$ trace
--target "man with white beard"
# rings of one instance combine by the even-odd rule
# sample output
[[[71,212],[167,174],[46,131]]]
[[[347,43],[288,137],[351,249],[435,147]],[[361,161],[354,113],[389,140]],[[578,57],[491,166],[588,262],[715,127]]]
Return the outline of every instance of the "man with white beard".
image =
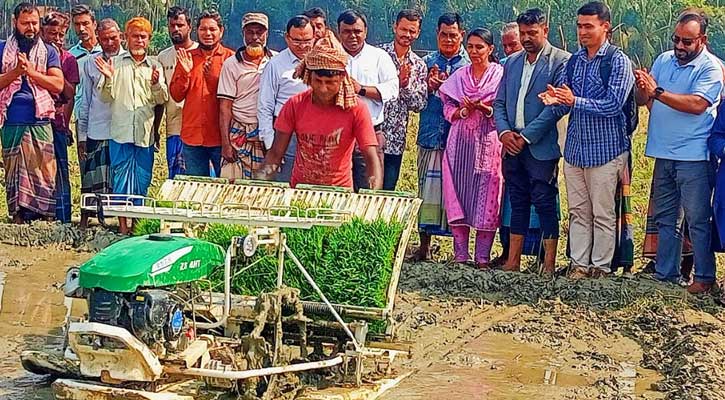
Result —
[[[242,21],[242,29],[244,45],[235,52],[234,56],[227,59],[222,66],[217,93],[219,104],[219,129],[222,145],[221,177],[233,179],[251,179],[253,172],[259,169],[264,161],[265,149],[264,144],[259,134],[257,114],[257,106],[260,88],[260,81],[263,70],[273,54],[266,48],[268,33],[268,17],[261,13],[246,13]]]

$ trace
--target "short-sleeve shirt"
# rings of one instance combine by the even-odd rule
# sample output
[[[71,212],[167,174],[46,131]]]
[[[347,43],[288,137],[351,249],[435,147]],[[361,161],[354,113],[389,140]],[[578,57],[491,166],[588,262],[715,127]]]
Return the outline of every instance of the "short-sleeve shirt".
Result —
[[[338,106],[325,106],[317,105],[312,102],[312,94],[311,89],[291,97],[282,108],[275,122],[275,129],[280,132],[295,133],[297,140],[297,150],[290,184],[293,188],[299,183],[353,188],[352,169],[352,153],[356,141],[361,148],[377,145],[375,133],[367,106],[362,102],[357,102],[356,106],[345,111]]]
[[[230,57],[223,63],[218,85],[217,94],[218,98],[232,101],[232,118],[237,121],[244,124],[257,124],[258,100],[260,88],[260,82],[262,73],[270,58],[266,54],[258,66],[254,63],[244,60],[241,49],[236,52],[234,56]]]
[[[23,76],[20,89],[15,93],[7,110],[6,125],[44,125],[50,121],[46,119],[42,120],[35,119],[35,102],[34,97],[26,76]],[[55,68],[61,68],[61,64],[59,56],[56,50],[50,44],[45,44],[48,53],[47,58],[46,69]],[[0,65],[2,65],[2,59],[5,47],[5,42],[0,42]],[[20,45],[19,51],[29,55],[31,48]]]
[[[78,65],[76,58],[69,52],[63,49],[60,56],[61,67],[65,81],[74,85],[78,85],[80,81],[80,77]],[[53,127],[57,130],[63,132],[68,132],[69,128],[66,123],[65,106],[70,100],[62,93],[55,97],[56,114],[55,118],[52,122]]]
[[[651,73],[658,85],[668,92],[686,95],[697,95],[705,99],[710,105],[704,113],[697,115],[678,111],[659,101],[654,101],[650,114],[647,143],[645,153],[649,157],[680,161],[701,161],[709,159],[707,144],[711,129],[714,123],[723,86],[723,71],[719,61],[708,50],[704,50],[696,58],[684,65],[680,65],[672,50],[659,55],[652,66]]]

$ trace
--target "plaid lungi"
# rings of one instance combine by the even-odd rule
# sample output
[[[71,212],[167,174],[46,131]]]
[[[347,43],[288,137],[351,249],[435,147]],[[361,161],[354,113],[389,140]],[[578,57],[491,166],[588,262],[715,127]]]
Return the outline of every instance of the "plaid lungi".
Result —
[[[81,162],[82,166],[81,193],[112,193],[112,187],[109,148],[109,140],[95,140],[87,137],[86,144],[86,156],[85,160]]]
[[[430,235],[440,235],[451,236],[449,228],[443,200],[442,169],[442,162],[444,150],[427,149],[420,147],[418,149],[418,195],[423,201],[420,208],[419,215],[419,230]]]
[[[42,125],[18,125],[4,126],[0,131],[5,169],[5,186],[7,198],[8,213],[13,216],[22,211],[28,211],[46,217],[54,217],[56,212],[55,186],[57,169],[53,141],[53,133],[50,123]]]
[[[231,146],[237,151],[237,161],[231,163],[222,158],[221,177],[232,180],[239,179],[252,179],[253,172],[258,170],[263,164],[265,153],[263,142],[259,137],[259,133],[257,124],[246,124],[236,121],[232,121],[229,133]]]

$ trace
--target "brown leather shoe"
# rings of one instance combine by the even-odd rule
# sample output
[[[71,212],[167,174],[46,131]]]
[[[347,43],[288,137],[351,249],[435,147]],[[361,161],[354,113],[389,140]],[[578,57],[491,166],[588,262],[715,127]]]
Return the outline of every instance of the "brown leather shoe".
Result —
[[[695,282],[690,285],[689,285],[687,289],[688,293],[693,294],[699,294],[708,293],[712,289],[713,285],[712,283]]]

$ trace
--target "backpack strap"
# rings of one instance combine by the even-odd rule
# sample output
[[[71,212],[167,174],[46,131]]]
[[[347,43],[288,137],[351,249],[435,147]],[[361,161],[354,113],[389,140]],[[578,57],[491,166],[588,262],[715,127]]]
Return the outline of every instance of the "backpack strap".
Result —
[[[609,79],[610,79],[612,68],[612,60],[615,53],[621,50],[616,46],[610,44],[607,49],[605,54],[602,59],[599,66],[600,76],[605,90],[608,90]]]

